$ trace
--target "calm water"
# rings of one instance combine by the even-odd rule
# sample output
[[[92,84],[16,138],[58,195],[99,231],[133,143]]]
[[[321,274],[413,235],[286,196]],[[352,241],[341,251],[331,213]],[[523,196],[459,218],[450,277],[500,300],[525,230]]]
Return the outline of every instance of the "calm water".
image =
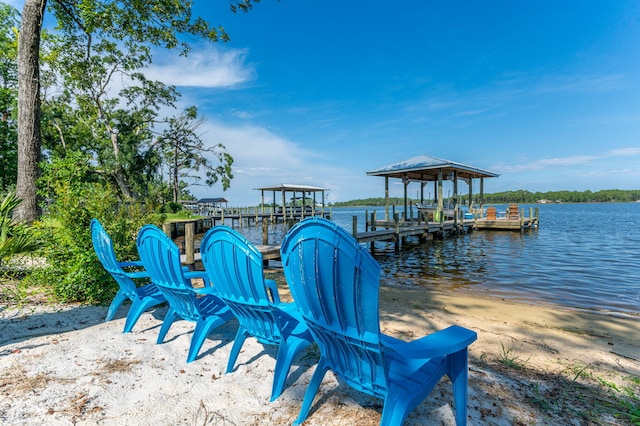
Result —
[[[635,314],[640,314],[640,203],[611,204],[572,204],[534,205],[540,210],[540,227],[536,230],[522,232],[502,231],[476,231],[463,235],[421,243],[416,239],[409,239],[400,252],[395,254],[392,243],[376,243],[376,258],[381,266],[383,284],[422,287],[444,291],[459,289],[512,299],[551,303],[583,309]],[[333,208],[333,220],[350,231],[352,227],[352,216],[357,216],[360,230],[364,229],[365,211],[372,212],[374,208]],[[281,242],[283,232],[282,225],[270,225],[270,242]],[[260,227],[238,229],[254,242],[260,243]],[[384,216],[384,210],[378,208],[378,219]],[[505,210],[507,206],[498,206],[498,210]],[[528,210],[529,205],[520,205]]]

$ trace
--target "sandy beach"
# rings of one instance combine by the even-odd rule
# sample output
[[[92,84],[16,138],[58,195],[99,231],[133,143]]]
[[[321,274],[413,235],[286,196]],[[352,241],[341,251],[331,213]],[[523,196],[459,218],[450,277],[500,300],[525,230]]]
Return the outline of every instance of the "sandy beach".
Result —
[[[131,333],[122,334],[127,306],[120,309],[115,320],[104,323],[106,307],[49,304],[32,302],[19,306],[0,307],[0,424],[109,425],[287,425],[295,419],[318,355],[317,350],[309,349],[294,362],[288,388],[276,402],[268,403],[276,351],[248,338],[234,373],[223,373],[237,325],[233,320],[210,335],[196,361],[185,363],[193,324],[185,321],[175,322],[164,344],[154,344],[167,307],[145,312]],[[462,291],[447,296],[404,287],[381,287],[381,329],[386,333],[408,341],[455,323],[477,331],[479,339],[470,346],[468,424],[508,425],[567,424],[637,424],[630,413],[638,414],[640,387],[640,316],[614,316],[568,310],[557,306],[540,306],[482,297]],[[383,401],[359,394],[328,373],[305,425],[378,425]],[[443,378],[425,401],[408,417],[406,425],[454,424],[450,383]],[[284,300],[288,297],[285,285],[280,281]]]

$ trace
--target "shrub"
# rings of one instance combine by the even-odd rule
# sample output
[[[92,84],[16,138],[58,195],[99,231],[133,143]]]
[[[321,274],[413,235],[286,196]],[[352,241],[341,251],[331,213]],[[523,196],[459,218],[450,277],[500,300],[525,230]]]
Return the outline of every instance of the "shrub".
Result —
[[[140,227],[146,223],[160,224],[163,218],[159,215],[147,212],[142,202],[121,200],[118,191],[107,183],[92,183],[85,177],[89,169],[86,160],[75,155],[54,162],[46,169],[44,183],[54,201],[49,207],[49,212],[35,226],[43,243],[41,253],[47,260],[48,266],[35,272],[26,279],[33,284],[49,286],[59,300],[65,302],[107,303],[111,301],[118,288],[116,283],[100,264],[93,249],[90,231],[90,222],[93,217],[98,218],[112,238],[117,257],[122,260],[130,260],[137,257],[135,238]]]
[[[171,201],[172,202],[167,203],[168,208],[170,213],[177,213],[182,210],[182,205],[179,203]]]

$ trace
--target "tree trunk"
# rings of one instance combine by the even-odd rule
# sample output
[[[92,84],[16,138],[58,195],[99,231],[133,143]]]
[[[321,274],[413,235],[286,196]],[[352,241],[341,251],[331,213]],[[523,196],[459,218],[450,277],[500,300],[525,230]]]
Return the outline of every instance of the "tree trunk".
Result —
[[[173,198],[173,202],[176,203],[178,202],[179,194],[179,179],[178,175],[179,171],[178,160],[178,149],[177,144],[174,148],[174,158],[172,176]]]
[[[21,26],[18,43],[18,162],[16,194],[23,201],[15,210],[13,215],[15,219],[31,223],[39,217],[39,211],[36,182],[40,174],[41,145],[40,122],[40,80],[39,59],[40,37],[44,12],[47,0],[26,0],[23,9]]]
[[[107,129],[111,136],[110,136],[114,152],[115,163],[115,169],[113,175],[121,191],[125,198],[133,198],[133,194],[130,189],[127,183],[124,175],[122,171],[122,166],[120,162],[119,154],[120,150],[119,149],[118,136],[116,132],[110,127],[112,126],[107,125]]]

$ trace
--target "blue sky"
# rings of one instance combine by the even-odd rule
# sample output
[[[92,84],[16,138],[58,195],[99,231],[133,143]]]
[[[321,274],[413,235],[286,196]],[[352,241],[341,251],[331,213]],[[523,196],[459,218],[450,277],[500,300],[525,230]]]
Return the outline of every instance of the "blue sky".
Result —
[[[256,204],[260,199],[259,186],[283,183],[315,185],[329,188],[328,201],[384,196],[384,179],[366,176],[365,172],[419,155],[440,157],[501,173],[499,178],[485,180],[485,193],[521,189],[532,191],[564,190],[639,189],[640,181],[640,3],[629,1],[437,1],[409,0],[404,2],[315,0],[263,0],[248,13],[231,14],[227,1],[196,0],[196,12],[226,29],[232,40],[225,44],[196,44],[187,60],[172,52],[157,51],[149,75],[179,87],[182,106],[195,104],[207,120],[204,140],[224,144],[235,159],[232,187],[224,194],[220,187],[191,187],[196,196],[224,196],[235,206]],[[391,185],[391,195],[402,195],[400,181]]]

